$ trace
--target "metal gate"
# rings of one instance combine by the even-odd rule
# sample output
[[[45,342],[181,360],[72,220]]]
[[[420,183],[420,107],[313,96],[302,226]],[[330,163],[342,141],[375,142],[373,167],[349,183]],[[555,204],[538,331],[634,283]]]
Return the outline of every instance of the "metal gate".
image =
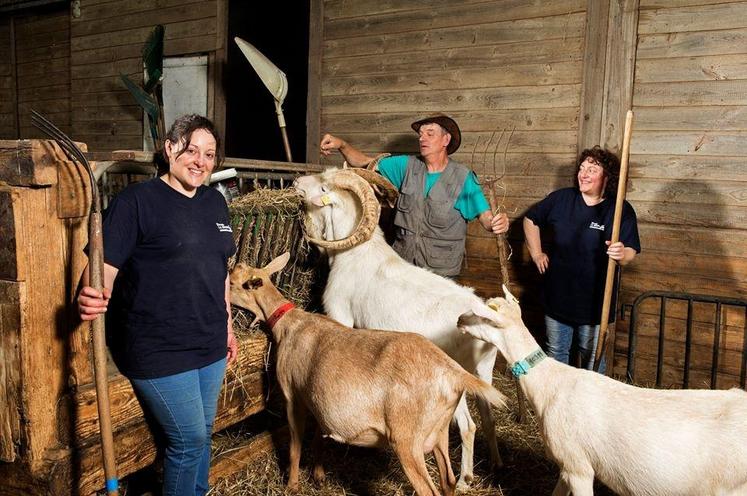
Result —
[[[745,318],[747,322],[747,301],[739,299],[705,295],[659,291],[649,291],[638,296],[633,303],[631,313],[627,367],[627,377],[630,382],[635,382],[635,359],[637,335],[636,323],[638,319],[641,303],[650,298],[658,298],[660,302],[658,344],[656,375],[656,386],[661,387],[665,340],[665,326],[667,315],[667,302],[670,300],[687,301],[687,315],[685,337],[685,346],[684,369],[682,388],[689,388],[689,381],[692,343],[693,303],[700,303],[713,304],[715,313],[710,381],[711,390],[716,388],[717,374],[719,362],[719,352],[722,329],[722,312],[725,307],[740,307],[745,309]],[[745,390],[747,375],[747,323],[745,326],[740,373],[740,386]]]

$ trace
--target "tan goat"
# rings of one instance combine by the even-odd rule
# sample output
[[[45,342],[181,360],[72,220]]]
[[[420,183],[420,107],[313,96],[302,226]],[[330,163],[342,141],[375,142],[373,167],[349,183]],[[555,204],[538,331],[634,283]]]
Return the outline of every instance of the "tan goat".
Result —
[[[464,391],[480,396],[496,406],[505,405],[505,397],[490,385],[468,373],[436,346],[419,334],[351,329],[325,316],[306,312],[291,305],[271,283],[270,276],[286,266],[289,256],[287,252],[260,269],[238,264],[230,275],[231,303],[251,311],[270,326],[277,348],[277,378],[287,402],[287,413],[290,430],[290,462],[288,488],[297,491],[301,441],[307,412],[312,414],[323,434],[339,442],[366,447],[392,446],[418,496],[440,494],[427,472],[423,454],[433,452],[439,469],[441,488],[446,495],[453,494],[456,483],[449,459],[447,426]],[[317,455],[313,478],[323,480],[324,474]]]

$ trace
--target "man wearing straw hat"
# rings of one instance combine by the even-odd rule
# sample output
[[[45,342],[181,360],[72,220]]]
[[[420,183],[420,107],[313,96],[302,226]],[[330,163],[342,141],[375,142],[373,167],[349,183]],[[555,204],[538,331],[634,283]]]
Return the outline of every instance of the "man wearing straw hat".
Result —
[[[396,230],[393,248],[407,261],[447,277],[457,276],[460,271],[465,249],[467,222],[477,218],[486,230],[497,235],[507,232],[509,223],[506,213],[493,214],[474,173],[467,167],[452,160],[449,156],[459,148],[461,141],[460,129],[454,119],[442,114],[437,114],[412,123],[411,127],[419,136],[419,155],[401,155],[382,158],[378,164],[378,171],[400,191],[394,221]],[[337,149],[352,167],[364,167],[374,160],[345,141],[329,134],[325,134],[320,144],[321,153],[327,156]]]

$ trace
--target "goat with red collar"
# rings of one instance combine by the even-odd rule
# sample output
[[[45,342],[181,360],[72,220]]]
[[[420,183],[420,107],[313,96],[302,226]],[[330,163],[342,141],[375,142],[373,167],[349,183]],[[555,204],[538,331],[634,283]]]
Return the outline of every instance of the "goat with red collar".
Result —
[[[259,270],[239,263],[230,274],[231,303],[252,311],[258,319],[266,322],[277,345],[277,378],[287,403],[287,413],[290,431],[290,462],[288,488],[297,491],[301,441],[307,412],[314,417],[322,434],[339,442],[366,447],[391,446],[398,457],[408,478],[419,496],[440,494],[427,472],[423,454],[433,452],[439,469],[441,490],[448,495],[453,494],[456,482],[449,459],[447,426],[464,391],[477,395],[497,406],[505,405],[505,397],[490,385],[468,373],[452,359],[423,336],[412,333],[351,329],[323,315],[306,312],[287,301],[270,281],[270,276],[284,268],[290,256],[286,252]],[[318,482],[325,476],[317,455],[313,475]]]

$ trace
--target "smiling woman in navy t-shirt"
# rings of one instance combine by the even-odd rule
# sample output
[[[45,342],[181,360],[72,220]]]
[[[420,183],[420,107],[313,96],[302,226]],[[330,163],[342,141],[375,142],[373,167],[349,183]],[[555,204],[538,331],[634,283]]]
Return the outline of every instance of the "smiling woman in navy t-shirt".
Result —
[[[99,313],[107,312],[107,343],[117,366],[130,381],[143,410],[161,428],[164,447],[163,496],[201,496],[207,493],[212,428],[226,365],[237,357],[237,342],[232,331],[227,262],[235,250],[227,206],[221,193],[202,185],[219,161],[220,142],[212,121],[197,115],[187,115],[177,119],[167,134],[163,152],[169,166],[167,173],[148,181],[129,186],[113,200],[104,215],[104,293],[87,286],[82,288],[78,298],[79,314],[83,320],[93,320]],[[82,281],[88,282],[87,268]]]
[[[546,348],[549,356],[568,364],[572,341],[577,340],[582,367],[593,369],[605,284],[608,257],[615,260],[619,266],[629,264],[641,250],[635,212],[628,202],[624,202],[619,241],[610,245],[620,163],[618,158],[609,151],[595,147],[583,151],[578,161],[577,187],[560,189],[552,193],[529,210],[523,222],[526,240],[532,260],[543,277],[544,286],[543,297],[547,338]],[[540,228],[551,227],[554,233],[550,255],[542,251]],[[610,315],[610,323],[614,320],[614,310]],[[604,372],[603,360],[599,371]]]

